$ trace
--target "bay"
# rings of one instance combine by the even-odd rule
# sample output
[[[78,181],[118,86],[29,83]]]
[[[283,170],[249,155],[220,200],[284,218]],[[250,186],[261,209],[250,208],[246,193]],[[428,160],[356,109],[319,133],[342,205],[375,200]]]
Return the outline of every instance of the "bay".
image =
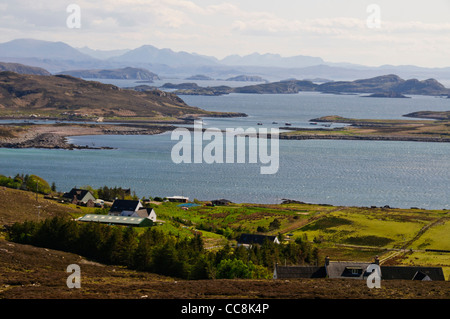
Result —
[[[284,198],[307,202],[337,205],[409,207],[419,207],[429,209],[450,209],[450,145],[446,143],[311,140],[303,141],[280,140],[280,160],[278,173],[271,175],[260,175],[260,163],[254,164],[174,164],[171,158],[171,149],[178,141],[172,141],[170,132],[152,136],[89,136],[71,137],[69,142],[82,145],[115,147],[113,150],[74,150],[0,149],[0,174],[13,176],[17,173],[36,174],[51,182],[55,182],[59,191],[67,191],[76,186],[90,185],[98,188],[104,185],[131,188],[140,197],[182,195],[203,200],[225,198],[234,202],[279,203]],[[414,96],[409,99],[386,99],[366,98],[356,95],[332,95],[316,93],[302,93],[291,95],[272,95],[232,94],[218,97],[196,96],[181,96],[188,104],[215,111],[244,112],[250,116],[243,118],[204,118],[204,126],[221,128],[256,127],[256,122],[261,122],[263,127],[278,127],[289,121],[294,126],[310,126],[309,120],[320,116],[333,115],[356,118],[383,118],[402,119],[404,114],[421,110],[448,111],[450,100],[432,97]]]

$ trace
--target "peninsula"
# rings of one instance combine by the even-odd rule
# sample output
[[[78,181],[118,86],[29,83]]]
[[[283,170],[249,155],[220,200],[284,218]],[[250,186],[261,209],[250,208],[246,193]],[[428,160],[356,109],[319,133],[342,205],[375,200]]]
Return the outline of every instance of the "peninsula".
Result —
[[[340,123],[349,124],[348,126],[334,129],[326,128],[321,128],[309,129],[290,127],[283,128],[291,131],[279,134],[281,139],[295,139],[299,140],[308,139],[325,139],[348,140],[377,140],[400,141],[442,142],[450,142],[450,122],[448,119],[438,120],[391,120],[366,119],[351,119],[338,116],[327,116],[319,118],[313,119],[310,122]]]

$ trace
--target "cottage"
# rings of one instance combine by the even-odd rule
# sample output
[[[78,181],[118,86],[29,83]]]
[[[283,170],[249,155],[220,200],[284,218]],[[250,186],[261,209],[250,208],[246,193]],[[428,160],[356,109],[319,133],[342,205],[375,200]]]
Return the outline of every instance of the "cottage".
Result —
[[[281,244],[280,243],[277,237],[278,236],[270,236],[254,234],[241,234],[237,241],[238,246],[243,246],[250,247],[254,244],[257,244],[262,245],[266,240],[270,242],[273,242],[277,244]]]
[[[143,206],[139,200],[115,200],[112,205],[108,214],[108,215],[117,216],[121,215],[124,216],[131,216],[132,214],[137,212],[138,210],[143,208]]]
[[[226,199],[217,199],[219,200],[215,200],[211,201],[211,204],[214,206],[226,206],[230,204],[232,204],[232,202]]]
[[[73,188],[70,192],[67,192],[63,194],[62,199],[65,201],[71,202],[72,204],[81,205],[91,206],[93,207],[96,200],[92,193],[88,190],[80,189]]]

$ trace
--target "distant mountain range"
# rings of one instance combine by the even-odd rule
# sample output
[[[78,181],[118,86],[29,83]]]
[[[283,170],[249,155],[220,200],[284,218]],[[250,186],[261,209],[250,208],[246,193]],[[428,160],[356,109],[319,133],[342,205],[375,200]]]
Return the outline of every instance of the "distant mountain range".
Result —
[[[215,57],[181,51],[177,52],[167,48],[160,49],[150,45],[144,45],[135,49],[125,50],[95,50],[85,47],[77,49],[63,42],[54,42],[32,39],[17,39],[4,43],[0,43],[0,61],[18,63],[43,68],[52,73],[73,70],[110,69],[117,69],[126,67],[143,68],[155,73],[162,77],[171,77],[186,78],[200,74],[212,78],[220,78],[225,79],[234,77],[244,74],[250,76],[258,76],[272,82],[292,78],[300,79],[317,78],[324,78],[332,80],[350,80],[380,76],[387,74],[396,74],[404,78],[450,80],[450,67],[440,68],[428,68],[413,66],[395,66],[387,65],[376,67],[372,67],[348,63],[330,63],[319,57],[300,55],[289,57],[283,57],[278,54],[263,54],[255,53],[243,56],[231,55],[220,60]]]

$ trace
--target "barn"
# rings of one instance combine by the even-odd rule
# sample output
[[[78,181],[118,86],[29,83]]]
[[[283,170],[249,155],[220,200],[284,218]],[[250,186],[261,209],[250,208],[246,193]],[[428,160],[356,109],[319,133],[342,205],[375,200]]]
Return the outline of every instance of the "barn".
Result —
[[[78,220],[84,222],[95,222],[102,223],[110,225],[118,225],[136,227],[148,227],[153,225],[153,221],[151,219],[143,217],[139,217],[117,216],[106,215],[94,214],[86,214]]]

